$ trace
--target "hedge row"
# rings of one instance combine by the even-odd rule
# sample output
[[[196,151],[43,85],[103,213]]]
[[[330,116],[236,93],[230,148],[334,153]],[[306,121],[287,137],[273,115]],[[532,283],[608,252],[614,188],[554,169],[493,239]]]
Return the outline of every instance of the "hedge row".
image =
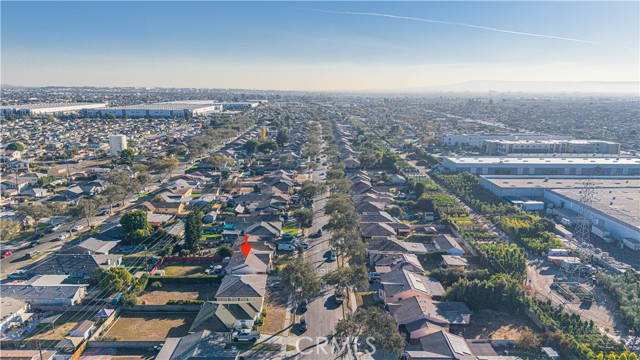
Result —
[[[200,284],[219,284],[222,280],[221,276],[214,275],[192,276],[154,276],[149,276],[149,281],[152,283],[156,281],[160,282],[164,285],[165,284],[189,285]]]

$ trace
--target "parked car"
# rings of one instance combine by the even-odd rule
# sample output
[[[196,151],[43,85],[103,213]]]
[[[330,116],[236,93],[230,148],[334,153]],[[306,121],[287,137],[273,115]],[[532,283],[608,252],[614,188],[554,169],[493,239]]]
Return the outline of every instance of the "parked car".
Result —
[[[304,332],[307,331],[308,327],[308,324],[305,318],[302,318],[300,321],[299,326],[299,330],[300,332]]]
[[[282,251],[294,251],[295,249],[295,245],[291,243],[278,243],[277,246],[277,250]]]
[[[73,232],[76,232],[81,230],[85,227],[82,225],[77,225],[71,228],[72,233]]]
[[[29,248],[33,248],[39,245],[39,242],[37,241],[34,241],[30,242],[28,246]]]
[[[232,333],[232,338],[234,342],[253,342],[257,341],[260,337],[260,332],[258,331],[252,331],[249,329],[243,329],[239,331],[237,331]]]
[[[304,312],[306,312],[308,309],[308,301],[309,300],[303,299],[300,304],[299,307],[301,313]]]
[[[301,241],[297,243],[305,250],[308,249],[310,245],[308,245],[310,244],[304,241]]]
[[[6,251],[2,253],[2,258],[6,258],[12,255],[12,251]]]
[[[289,241],[294,239],[295,238],[292,234],[288,233],[284,233],[282,236],[282,240]]]
[[[310,236],[310,237],[314,238],[318,238],[322,236],[322,229],[318,229],[318,231],[317,231]]]
[[[273,281],[272,283],[271,281],[270,287],[275,290],[276,289],[283,289],[283,285],[282,282],[278,281]]]
[[[17,270],[7,275],[8,278],[11,279],[22,279],[27,277],[27,271],[23,270]]]
[[[336,261],[337,259],[337,254],[336,250],[332,249],[331,248],[329,255],[329,261]]]
[[[60,224],[56,225],[55,225],[49,228],[50,231],[53,232],[58,230],[63,226]]]
[[[381,275],[377,272],[370,272],[369,275],[369,281],[373,283],[374,282],[379,282],[381,278]]]
[[[69,234],[65,233],[59,235],[55,238],[58,240],[63,240],[69,237]]]
[[[103,216],[109,214],[109,210],[107,209],[105,209],[101,211],[96,215],[99,216]]]
[[[338,304],[342,304],[344,300],[344,294],[342,291],[336,290],[336,291],[334,294],[334,299],[337,305]]]
[[[32,251],[26,254],[28,255],[26,256],[30,259],[36,258],[35,257],[39,254],[41,253],[38,251]]]

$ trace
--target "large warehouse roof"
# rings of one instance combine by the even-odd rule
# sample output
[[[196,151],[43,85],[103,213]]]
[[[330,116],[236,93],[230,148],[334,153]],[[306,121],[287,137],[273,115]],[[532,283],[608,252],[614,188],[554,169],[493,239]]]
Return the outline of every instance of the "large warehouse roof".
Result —
[[[537,188],[560,189],[567,189],[584,188],[584,183],[587,178],[578,176],[571,177],[561,176],[512,176],[508,175],[504,176],[496,175],[482,175],[481,177],[495,186],[502,188]],[[593,182],[597,188],[640,188],[640,178],[636,177],[600,177],[598,178],[589,180]]]
[[[620,220],[637,228],[640,228],[640,187],[634,187],[632,188],[599,188],[594,190],[593,201],[591,207],[609,216]],[[576,202],[580,204],[581,194],[580,189],[554,189],[546,191],[557,194]]]
[[[18,110],[23,109],[33,110],[61,108],[76,107],[92,108],[93,107],[102,107],[106,105],[103,103],[36,103],[32,104],[24,104],[14,105],[0,106],[0,109],[14,109]]]
[[[500,165],[498,164],[507,165],[585,165],[612,165],[616,164],[625,165],[640,165],[640,158],[632,157],[543,157],[512,157],[496,156],[478,157],[461,156],[457,157],[446,157],[447,160],[459,165],[469,164],[470,165]]]
[[[214,104],[212,101],[204,102],[197,101],[195,102],[176,102],[154,103],[146,104],[130,105],[126,106],[109,108],[109,109],[124,110],[183,110],[185,109],[192,110],[210,107]]]

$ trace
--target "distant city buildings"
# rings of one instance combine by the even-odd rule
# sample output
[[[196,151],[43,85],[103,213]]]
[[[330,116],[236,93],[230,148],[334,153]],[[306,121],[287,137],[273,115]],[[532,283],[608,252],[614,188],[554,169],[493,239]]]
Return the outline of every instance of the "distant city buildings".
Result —
[[[127,149],[127,140],[126,135],[109,135],[109,137],[110,155],[116,157],[114,156],[119,156],[120,152],[126,149]]]

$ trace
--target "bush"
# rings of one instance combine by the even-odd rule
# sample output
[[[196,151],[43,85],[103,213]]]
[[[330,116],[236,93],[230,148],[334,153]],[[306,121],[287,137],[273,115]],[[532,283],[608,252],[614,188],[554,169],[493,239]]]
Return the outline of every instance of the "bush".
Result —
[[[149,279],[155,282],[156,281],[160,282],[164,285],[174,284],[179,285],[186,285],[209,284],[220,283],[222,278],[222,277],[215,275],[203,275],[201,276],[150,276]]]
[[[126,306],[132,306],[137,304],[137,301],[136,297],[130,294],[125,294],[121,299],[122,304]]]
[[[204,301],[202,300],[169,300],[168,302],[167,300],[167,305],[200,305],[204,303]]]

